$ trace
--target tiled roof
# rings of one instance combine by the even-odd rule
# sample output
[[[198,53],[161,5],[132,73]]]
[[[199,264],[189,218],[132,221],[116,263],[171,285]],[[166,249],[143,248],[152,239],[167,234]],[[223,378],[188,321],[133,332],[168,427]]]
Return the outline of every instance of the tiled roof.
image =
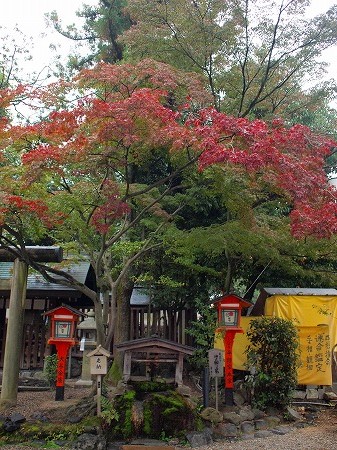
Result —
[[[82,294],[73,288],[56,283],[51,283],[45,280],[42,275],[36,272],[37,273],[29,273],[27,281],[27,290],[34,294],[34,291],[45,292],[48,297],[48,292],[61,291],[72,291],[75,296],[81,296]],[[84,261],[70,266],[66,270],[78,281],[84,284],[89,270],[89,263]],[[4,295],[4,291],[9,290],[9,281],[11,278],[13,263],[9,262],[0,262],[0,290]]]

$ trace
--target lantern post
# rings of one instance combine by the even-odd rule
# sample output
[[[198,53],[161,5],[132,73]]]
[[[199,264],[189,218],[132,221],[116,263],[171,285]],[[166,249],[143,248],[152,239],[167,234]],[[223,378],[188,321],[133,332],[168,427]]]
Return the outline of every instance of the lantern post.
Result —
[[[48,343],[56,346],[57,354],[57,364],[56,385],[55,400],[60,401],[64,400],[64,389],[66,369],[66,362],[69,348],[79,343],[78,342],[75,337],[77,323],[80,316],[84,316],[85,314],[66,305],[58,307],[43,314],[51,319],[50,336]]]
[[[232,407],[234,403],[233,394],[234,387],[233,366],[233,345],[236,333],[242,333],[244,332],[240,325],[241,314],[242,308],[246,308],[252,306],[252,303],[241,298],[234,294],[229,294],[222,297],[214,302],[217,308],[217,312],[218,324],[217,331],[222,333],[223,337],[225,353],[224,363],[225,365],[225,404]]]

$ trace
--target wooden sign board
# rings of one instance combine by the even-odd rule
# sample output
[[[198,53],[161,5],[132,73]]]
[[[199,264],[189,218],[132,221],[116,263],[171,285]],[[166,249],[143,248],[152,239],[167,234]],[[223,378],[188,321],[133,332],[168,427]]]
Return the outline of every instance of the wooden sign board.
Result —
[[[224,373],[224,368],[223,370],[224,362],[224,358],[223,351],[216,349],[212,349],[208,351],[209,363],[210,377],[213,378],[219,377],[223,377]]]
[[[111,356],[109,352],[100,345],[98,347],[86,355],[90,358],[90,371],[92,375],[105,375],[107,372],[107,359]]]
[[[92,375],[105,375],[107,372],[107,357],[103,355],[95,355],[90,357],[90,371]]]

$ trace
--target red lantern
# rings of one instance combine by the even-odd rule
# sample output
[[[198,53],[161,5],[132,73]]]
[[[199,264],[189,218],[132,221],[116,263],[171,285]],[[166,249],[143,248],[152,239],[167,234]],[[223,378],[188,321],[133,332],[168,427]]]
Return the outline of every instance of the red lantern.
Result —
[[[51,318],[51,326],[50,331],[51,335],[48,341],[48,344],[52,344],[56,346],[58,361],[57,367],[55,400],[64,400],[64,388],[66,368],[66,363],[68,352],[70,347],[75,345],[78,343],[75,337],[76,327],[78,320],[81,315],[84,316],[85,314],[68,306],[63,305],[58,307],[43,314],[43,315]]]
[[[218,316],[218,324],[217,331],[220,331],[223,335],[225,354],[224,363],[225,361],[225,404],[232,406],[233,404],[233,390],[234,386],[233,369],[233,344],[236,333],[243,333],[243,330],[240,326],[241,312],[242,308],[248,308],[253,304],[241,298],[234,294],[228,294],[214,301],[217,308]]]

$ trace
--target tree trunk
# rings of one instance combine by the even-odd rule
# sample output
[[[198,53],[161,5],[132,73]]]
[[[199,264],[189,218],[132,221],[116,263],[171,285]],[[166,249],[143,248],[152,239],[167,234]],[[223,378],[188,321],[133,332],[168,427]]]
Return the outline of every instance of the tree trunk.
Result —
[[[234,264],[227,251],[226,250],[227,265],[227,269],[224,286],[224,293],[226,294],[230,293],[230,292],[232,285],[234,268],[233,265]]]
[[[97,335],[97,345],[103,345],[105,340],[105,331],[103,319],[103,310],[101,302],[99,296],[95,302],[95,316]]]
[[[132,293],[133,285],[128,276],[125,276],[122,282],[118,291],[117,306],[117,312],[115,332],[114,344],[121,343],[129,340],[130,336],[130,298]],[[114,346],[114,358],[115,362],[120,369],[122,369],[123,357],[123,353],[116,351]]]

